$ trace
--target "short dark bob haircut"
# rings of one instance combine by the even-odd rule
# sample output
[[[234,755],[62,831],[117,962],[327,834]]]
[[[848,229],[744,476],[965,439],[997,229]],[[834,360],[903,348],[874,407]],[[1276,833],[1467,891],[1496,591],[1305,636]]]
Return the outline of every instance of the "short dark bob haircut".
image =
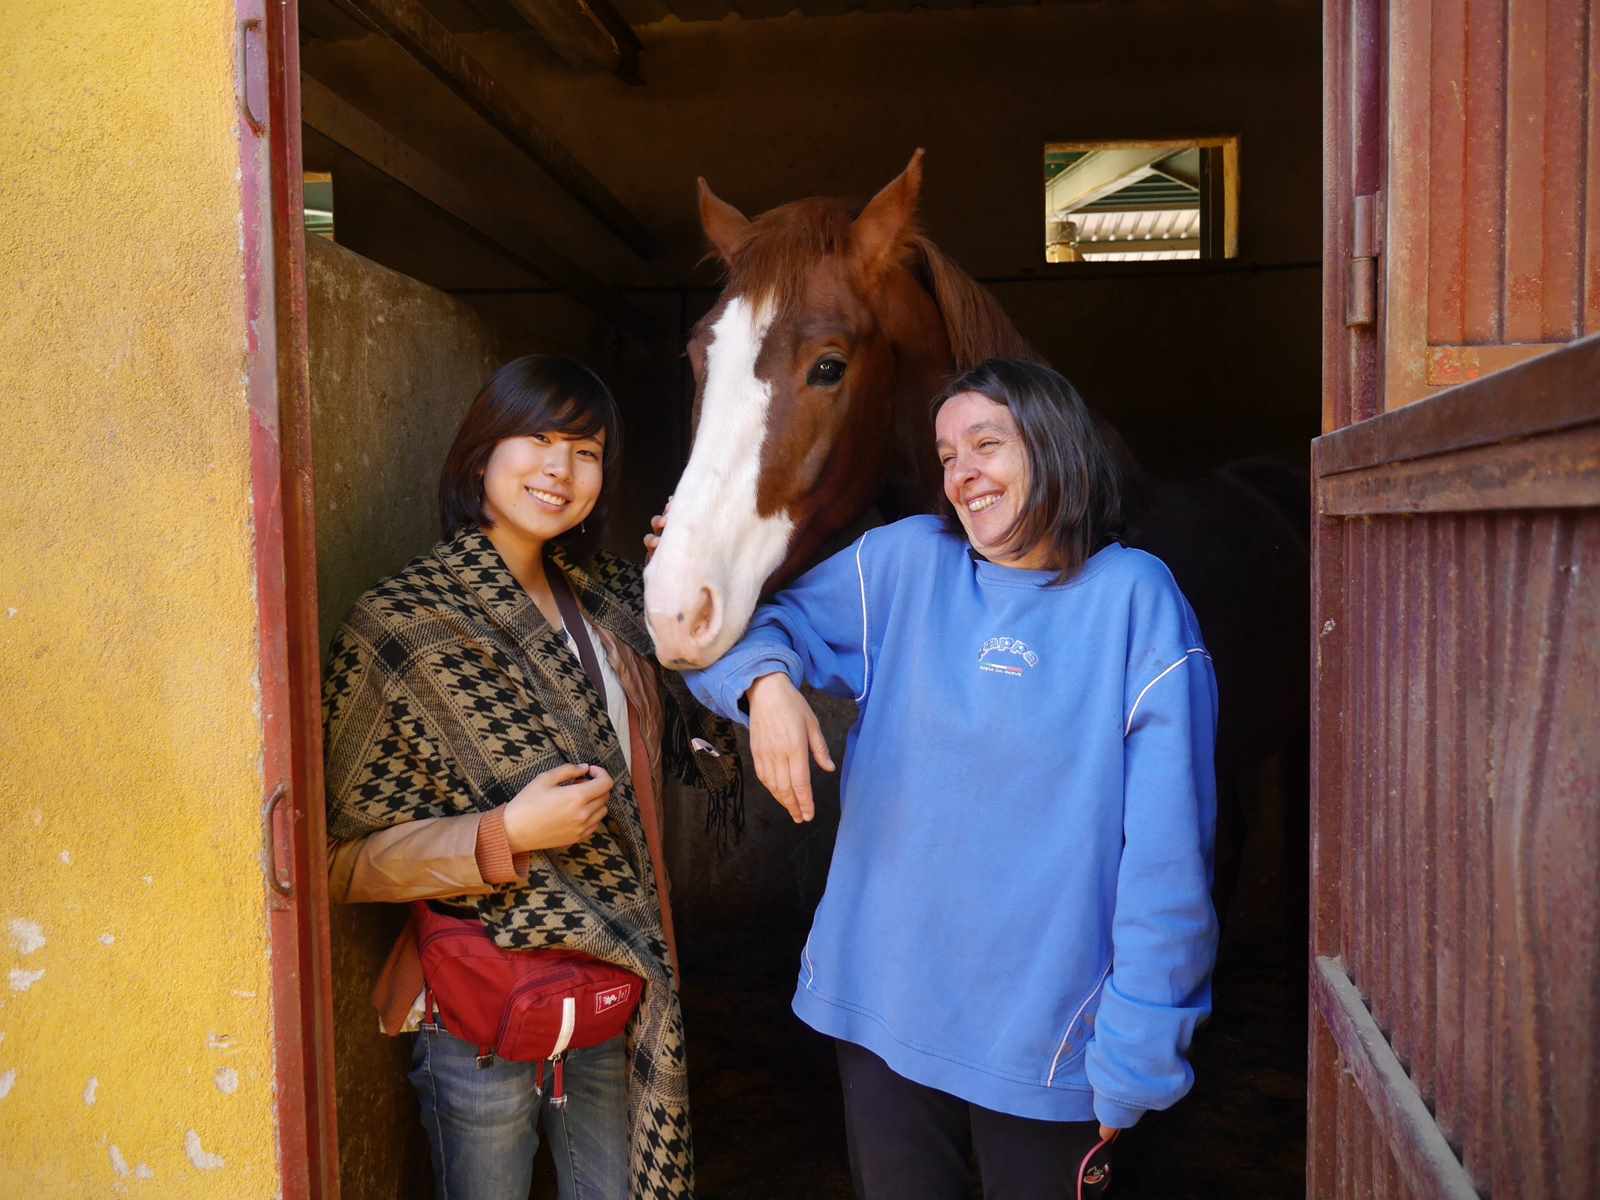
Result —
[[[555,432],[575,436],[594,436],[604,431],[602,492],[595,507],[582,524],[553,540],[572,562],[587,561],[603,541],[611,491],[618,477],[622,451],[622,430],[619,410],[609,389],[593,371],[568,357],[537,354],[514,359],[501,366],[479,392],[464,416],[440,473],[439,498],[442,535],[447,541],[466,528],[486,528],[493,523],[485,510],[484,472],[495,445],[508,438]]]
[[[951,381],[930,403],[930,420],[953,397],[974,392],[1010,409],[1020,432],[1028,463],[1028,492],[1025,504],[1003,539],[1008,550],[1025,552],[1042,543],[1050,548],[1049,564],[1059,572],[1053,584],[1066,583],[1089,556],[1120,536],[1122,483],[1118,466],[1097,423],[1074,386],[1056,371],[1037,362],[995,358],[982,362]],[[958,515],[941,491],[940,508],[949,528],[965,537]]]

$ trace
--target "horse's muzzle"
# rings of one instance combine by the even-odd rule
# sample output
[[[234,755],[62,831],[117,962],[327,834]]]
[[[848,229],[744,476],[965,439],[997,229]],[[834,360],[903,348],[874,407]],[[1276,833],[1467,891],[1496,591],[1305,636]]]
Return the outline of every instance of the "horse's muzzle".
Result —
[[[715,659],[712,650],[722,629],[723,604],[718,590],[710,585],[699,588],[684,608],[672,611],[646,610],[646,620],[660,660],[666,665],[679,669],[706,667]]]

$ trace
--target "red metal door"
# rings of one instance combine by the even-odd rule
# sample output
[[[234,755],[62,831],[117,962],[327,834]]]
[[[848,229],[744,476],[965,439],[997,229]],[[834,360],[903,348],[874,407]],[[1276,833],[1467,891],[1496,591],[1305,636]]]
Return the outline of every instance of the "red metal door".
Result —
[[[263,771],[263,860],[272,962],[274,1063],[281,1195],[287,1200],[337,1200],[339,1179],[333,1094],[332,1015],[321,756],[321,727],[306,324],[297,0],[236,0],[239,126],[249,322],[248,364],[254,528],[258,587],[261,707],[265,736]]]
[[[1600,360],[1600,285],[1600,135],[1596,11],[1586,0],[1330,0],[1326,7],[1324,436],[1315,443],[1313,871],[1308,1197],[1589,1197],[1600,1191],[1600,907],[1600,735]]]

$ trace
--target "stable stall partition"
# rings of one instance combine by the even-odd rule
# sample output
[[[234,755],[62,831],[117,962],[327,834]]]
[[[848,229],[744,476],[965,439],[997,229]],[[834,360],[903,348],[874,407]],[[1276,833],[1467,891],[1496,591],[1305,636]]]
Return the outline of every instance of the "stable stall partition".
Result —
[[[470,307],[397,272],[379,266],[323,238],[310,237],[307,244],[307,312],[315,458],[319,621],[324,655],[339,622],[361,592],[432,545],[438,539],[437,480],[440,465],[465,407],[505,352],[502,338]],[[367,993],[405,916],[397,906],[336,906],[332,915],[335,1052],[343,1194],[350,1197],[427,1195],[427,1150],[420,1138],[399,1136],[415,1124],[415,1101],[405,1077],[411,1040],[380,1037]]]

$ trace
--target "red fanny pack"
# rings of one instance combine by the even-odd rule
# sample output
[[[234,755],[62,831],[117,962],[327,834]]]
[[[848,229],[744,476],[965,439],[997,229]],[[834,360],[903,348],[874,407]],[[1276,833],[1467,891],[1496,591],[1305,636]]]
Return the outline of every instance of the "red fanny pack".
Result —
[[[451,1033],[479,1048],[478,1067],[489,1067],[495,1059],[537,1062],[536,1087],[543,1088],[545,1062],[553,1064],[552,1103],[564,1104],[563,1056],[567,1051],[597,1046],[621,1034],[641,1000],[644,980],[627,970],[576,951],[557,949],[509,951],[496,944],[478,919],[448,915],[421,901],[413,904],[425,986],[426,1020],[432,1025],[436,1010]]]

